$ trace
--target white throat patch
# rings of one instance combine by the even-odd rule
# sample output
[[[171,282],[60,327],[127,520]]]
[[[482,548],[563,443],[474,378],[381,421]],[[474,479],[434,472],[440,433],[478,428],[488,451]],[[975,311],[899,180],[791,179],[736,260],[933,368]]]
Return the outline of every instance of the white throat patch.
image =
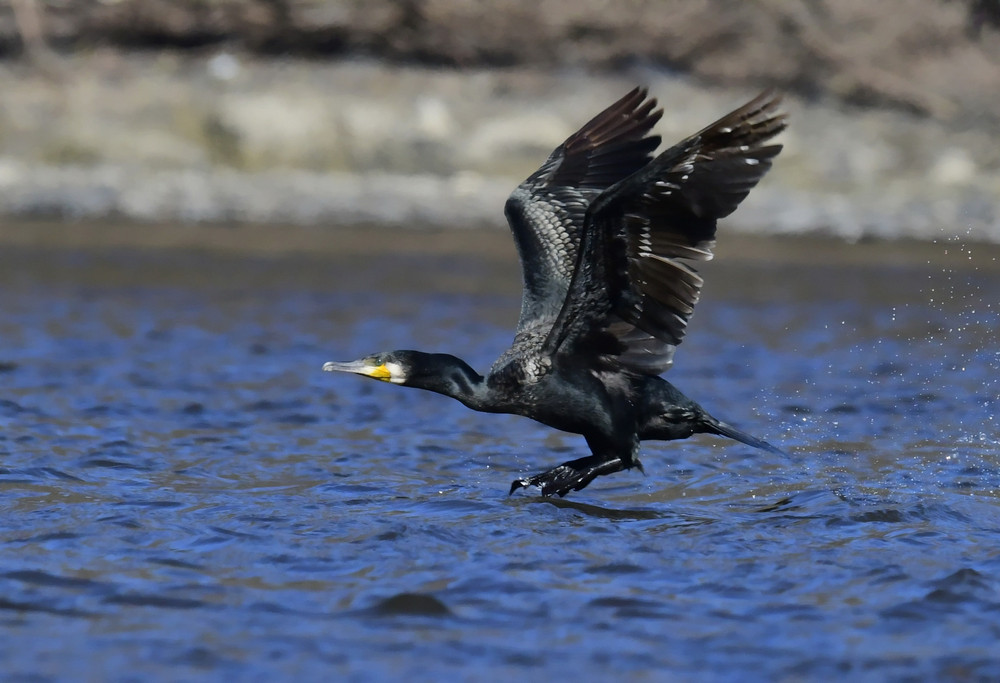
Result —
[[[406,374],[403,367],[398,363],[389,361],[384,366],[389,373],[388,381],[398,384],[402,384],[406,379]]]

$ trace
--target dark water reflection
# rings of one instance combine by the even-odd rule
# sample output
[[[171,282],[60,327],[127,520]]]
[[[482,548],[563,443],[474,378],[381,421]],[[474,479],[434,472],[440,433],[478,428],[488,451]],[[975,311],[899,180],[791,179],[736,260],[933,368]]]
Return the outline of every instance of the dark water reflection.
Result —
[[[581,440],[514,417],[474,414],[442,397],[320,372],[322,362],[400,346],[453,351],[484,369],[509,340],[517,309],[517,266],[508,258],[437,255],[237,257],[176,252],[7,252],[0,277],[0,660],[14,679],[157,677],[239,679],[498,679],[502,676],[712,680],[855,678],[995,679],[1000,676],[1000,432],[998,428],[1000,275],[991,256],[960,266],[896,256],[891,266],[802,263],[793,250],[772,260],[719,259],[671,379],[712,411],[790,450],[789,459],[706,438],[644,448],[647,473],[609,476],[565,501],[505,495],[512,478],[565,460],[584,447]]]

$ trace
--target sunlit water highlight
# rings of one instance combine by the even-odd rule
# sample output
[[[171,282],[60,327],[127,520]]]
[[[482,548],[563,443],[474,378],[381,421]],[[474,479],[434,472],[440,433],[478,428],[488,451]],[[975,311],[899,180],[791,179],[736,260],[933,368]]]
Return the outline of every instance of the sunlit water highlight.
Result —
[[[323,362],[396,347],[450,351],[483,370],[509,341],[518,303],[516,263],[508,259],[399,254],[383,258],[211,256],[172,251],[77,255],[56,251],[24,251],[2,257],[0,324],[0,654],[7,680],[164,678],[238,680],[432,680],[528,678],[731,680],[825,678],[997,679],[1000,675],[1000,431],[996,418],[1000,389],[1000,271],[984,256],[982,268],[896,259],[893,265],[796,265],[795,258],[711,264],[706,292],[669,378],[713,413],[789,450],[789,459],[711,438],[643,446],[645,470],[607,477],[562,501],[506,493],[511,480],[581,454],[583,441],[515,417],[476,414],[443,397],[319,371]]]

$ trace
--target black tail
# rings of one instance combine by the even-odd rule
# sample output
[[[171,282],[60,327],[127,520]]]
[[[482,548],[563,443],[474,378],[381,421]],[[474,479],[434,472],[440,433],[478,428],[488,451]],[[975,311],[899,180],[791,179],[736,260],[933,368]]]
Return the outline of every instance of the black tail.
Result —
[[[788,456],[785,452],[763,440],[750,435],[730,425],[706,415],[702,422],[703,426],[703,432],[727,437],[758,449],[781,455]]]

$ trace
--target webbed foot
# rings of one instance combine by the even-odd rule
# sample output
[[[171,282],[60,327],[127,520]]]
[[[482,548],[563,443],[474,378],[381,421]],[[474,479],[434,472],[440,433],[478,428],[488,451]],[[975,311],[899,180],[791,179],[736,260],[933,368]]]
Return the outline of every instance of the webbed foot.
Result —
[[[563,497],[571,491],[583,489],[597,477],[601,475],[617,472],[626,469],[619,458],[603,459],[594,455],[563,463],[545,472],[527,478],[517,479],[512,482],[508,496],[520,488],[533,487],[540,487],[543,498],[554,494]]]

